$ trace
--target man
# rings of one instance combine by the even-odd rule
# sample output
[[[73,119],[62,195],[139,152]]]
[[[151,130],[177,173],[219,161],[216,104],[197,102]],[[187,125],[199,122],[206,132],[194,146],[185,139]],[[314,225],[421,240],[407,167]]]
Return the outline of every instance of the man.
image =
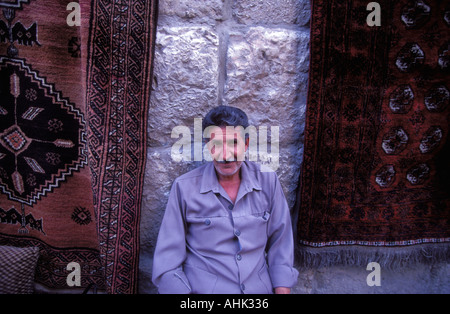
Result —
[[[203,129],[210,139],[207,145],[213,160],[177,178],[172,187],[156,245],[153,268],[153,282],[158,288],[159,293],[200,293],[205,294],[218,293],[222,294],[247,293],[255,294],[264,293],[290,293],[290,289],[297,281],[298,272],[293,266],[293,237],[289,210],[281,187],[275,172],[262,172],[260,166],[252,162],[244,161],[245,152],[249,145],[249,139],[245,137],[243,130],[248,127],[248,118],[241,109],[225,106],[219,106],[208,113],[203,122]]]

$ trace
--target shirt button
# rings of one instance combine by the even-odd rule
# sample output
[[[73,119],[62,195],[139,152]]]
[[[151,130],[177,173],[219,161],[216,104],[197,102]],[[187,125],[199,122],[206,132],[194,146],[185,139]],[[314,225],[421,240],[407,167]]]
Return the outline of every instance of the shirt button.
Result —
[[[242,260],[242,257],[239,253],[238,255],[237,253],[236,258],[238,261]]]
[[[238,237],[242,234],[241,233],[239,230],[235,230],[234,234],[236,234],[234,235]]]
[[[234,205],[231,204],[227,207],[231,210],[233,210],[234,206]]]
[[[244,284],[241,284],[241,290],[244,291],[245,291],[245,287],[246,288]]]
[[[211,223],[210,219],[207,219],[204,221],[205,225],[209,226]]]

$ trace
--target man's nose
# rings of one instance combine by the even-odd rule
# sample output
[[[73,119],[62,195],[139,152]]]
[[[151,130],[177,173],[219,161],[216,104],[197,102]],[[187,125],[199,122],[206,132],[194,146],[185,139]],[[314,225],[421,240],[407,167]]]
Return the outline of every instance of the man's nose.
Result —
[[[222,161],[231,160],[229,161],[234,160],[234,148],[230,147],[225,143],[224,142],[222,149]]]

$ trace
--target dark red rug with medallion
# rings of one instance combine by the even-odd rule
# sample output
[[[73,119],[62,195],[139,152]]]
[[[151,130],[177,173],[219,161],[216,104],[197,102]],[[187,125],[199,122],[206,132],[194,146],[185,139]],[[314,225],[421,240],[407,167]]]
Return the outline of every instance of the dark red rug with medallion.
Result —
[[[303,167],[301,176],[298,203],[297,241],[301,245],[299,262],[304,265],[359,264],[365,265],[369,262],[379,262],[385,265],[402,265],[410,262],[449,259],[450,225],[450,155],[449,131],[450,109],[450,5],[444,1],[378,1],[378,11],[367,7],[368,1],[312,1],[310,79]],[[370,26],[376,17],[380,18],[379,25]]]

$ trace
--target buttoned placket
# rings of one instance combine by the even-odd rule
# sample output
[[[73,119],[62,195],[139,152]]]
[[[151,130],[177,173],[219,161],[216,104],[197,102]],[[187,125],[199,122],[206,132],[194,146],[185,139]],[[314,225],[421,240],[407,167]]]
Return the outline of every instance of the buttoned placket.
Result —
[[[229,214],[231,224],[233,229],[233,233],[238,245],[237,250],[235,256],[235,261],[237,266],[238,272],[238,277],[241,293],[245,293],[245,288],[246,290],[245,284],[241,281],[241,277],[240,264],[244,258],[241,253],[242,251],[242,247],[240,239],[241,234],[241,230],[237,229],[234,222],[233,212],[236,212],[236,208],[239,204],[240,199],[241,199],[251,190],[245,186],[241,186],[238,195],[234,204],[233,204],[228,195],[222,188],[221,191],[214,191],[219,200],[222,204]]]
[[[237,242],[238,246],[236,254],[236,262],[238,270],[238,275],[240,286],[241,292],[244,293],[245,291],[245,286],[243,282],[241,280],[241,276],[240,265],[243,258],[242,253],[241,255],[242,250],[242,246],[239,238],[241,234],[241,230],[237,229],[234,222],[233,211],[236,207],[237,203],[237,201],[235,205],[231,204],[228,207],[230,217],[232,224],[232,225],[234,232],[234,236]]]

